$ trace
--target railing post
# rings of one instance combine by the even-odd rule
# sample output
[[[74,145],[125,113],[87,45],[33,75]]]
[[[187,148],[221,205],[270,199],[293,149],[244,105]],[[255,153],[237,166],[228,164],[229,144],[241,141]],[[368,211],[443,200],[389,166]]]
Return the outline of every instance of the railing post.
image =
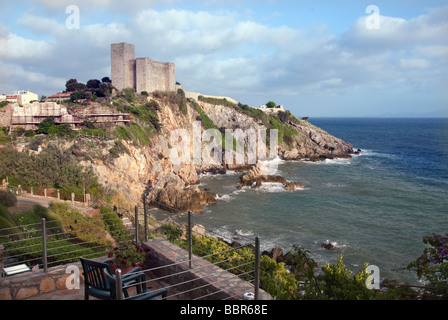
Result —
[[[139,244],[139,226],[138,209],[138,205],[135,205],[135,245],[138,246]]]
[[[145,192],[143,196],[144,214],[144,223],[145,237],[145,241],[149,240],[148,239],[148,226],[147,209],[147,193]]]
[[[115,272],[116,288],[116,300],[124,300],[122,286],[122,278],[121,269],[117,268]]]
[[[255,239],[255,263],[254,290],[254,298],[255,300],[259,300],[259,294],[260,274],[260,243],[258,235]]]
[[[189,210],[188,213],[188,241],[189,241],[188,245],[189,263],[189,268],[192,268],[192,233],[191,216],[191,210]]]
[[[46,226],[46,222],[45,218],[42,218],[42,243],[43,261],[44,273],[47,273],[48,268],[47,259],[47,237]]]

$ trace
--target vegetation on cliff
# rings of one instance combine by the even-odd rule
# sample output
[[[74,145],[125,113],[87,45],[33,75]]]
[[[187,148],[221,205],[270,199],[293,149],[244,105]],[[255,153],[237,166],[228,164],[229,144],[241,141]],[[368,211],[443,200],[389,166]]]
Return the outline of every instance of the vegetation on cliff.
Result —
[[[0,180],[7,178],[10,184],[15,186],[32,187],[36,189],[52,188],[61,190],[61,199],[65,198],[70,199],[70,193],[83,194],[83,192],[89,193],[95,198],[101,197],[104,192],[98,182],[91,168],[80,165],[75,154],[75,150],[73,147],[65,150],[54,144],[50,144],[39,153],[27,152],[20,152],[10,147],[0,149]]]

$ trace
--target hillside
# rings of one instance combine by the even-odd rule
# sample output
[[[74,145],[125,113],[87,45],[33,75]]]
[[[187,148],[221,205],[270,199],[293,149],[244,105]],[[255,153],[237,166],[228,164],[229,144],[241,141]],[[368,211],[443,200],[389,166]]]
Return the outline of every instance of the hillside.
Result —
[[[148,192],[148,199],[169,205],[183,211],[189,209],[200,212],[203,205],[214,202],[214,195],[199,189],[199,172],[224,172],[229,169],[237,171],[247,171],[252,164],[248,163],[229,164],[205,161],[206,152],[201,154],[201,162],[192,157],[183,158],[192,160],[184,163],[176,164],[176,157],[188,154],[195,155],[193,142],[196,125],[200,123],[202,135],[208,129],[216,129],[213,134],[217,134],[225,141],[225,129],[240,129],[246,132],[250,129],[267,131],[278,130],[278,157],[288,160],[307,159],[314,161],[331,157],[349,157],[353,151],[352,146],[305,121],[297,118],[288,111],[270,115],[265,114],[261,110],[240,104],[235,104],[223,99],[205,98],[201,96],[196,100],[186,97],[181,89],[177,93],[157,92],[150,94],[136,94],[131,90],[126,90],[112,97],[99,99],[94,102],[65,103],[69,113],[82,113],[87,108],[93,109],[97,108],[130,114],[131,122],[121,125],[106,123],[99,124],[87,119],[80,130],[61,129],[62,125],[47,123],[47,127],[39,124],[39,129],[26,135],[16,126],[7,137],[8,130],[3,130],[3,150],[9,144],[24,150],[32,149],[39,150],[36,146],[41,145],[44,149],[53,144],[67,152],[83,167],[91,170],[104,190],[104,198],[123,207],[132,207],[141,200],[144,192]],[[3,128],[9,127],[4,115],[11,114],[6,105],[0,110]],[[232,146],[225,142],[222,154],[224,160],[227,151],[237,150],[237,140]],[[190,144],[183,151],[178,140],[191,136]],[[202,136],[201,150],[212,150],[209,141]],[[174,141],[171,135],[183,129],[181,137]],[[2,171],[0,166],[0,179],[9,173]],[[248,143],[243,150],[248,151]]]

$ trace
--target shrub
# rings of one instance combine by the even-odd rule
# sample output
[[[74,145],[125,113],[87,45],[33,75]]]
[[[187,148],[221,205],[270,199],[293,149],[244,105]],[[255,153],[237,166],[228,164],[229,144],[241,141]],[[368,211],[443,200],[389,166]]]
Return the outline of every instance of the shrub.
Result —
[[[293,274],[288,272],[285,268],[285,263],[278,263],[274,260],[266,255],[262,255],[260,261],[260,285],[263,289],[274,297],[278,300],[289,300],[294,299],[297,293],[298,289],[297,282]]]
[[[40,233],[40,228],[41,219],[38,215],[31,211],[25,211],[15,216],[16,225],[20,228],[22,233],[21,236],[26,239],[35,238],[35,237],[39,237]]]
[[[322,277],[323,285],[323,289],[325,296],[331,299],[342,300],[367,300],[373,298],[373,291],[367,288],[366,281],[369,276],[366,271],[367,265],[365,265],[363,271],[358,272],[357,274],[351,277],[352,272],[347,269],[342,259],[342,255],[339,255],[339,262],[331,266],[328,262],[322,269],[324,273]]]
[[[443,236],[435,233],[423,237],[423,243],[427,245],[422,255],[410,263],[407,267],[408,270],[415,270],[419,279],[428,281],[430,288],[426,289],[430,293],[441,296],[443,298],[448,298],[448,233]]]
[[[0,190],[0,204],[1,204],[7,207],[12,207],[16,205],[17,201],[17,199],[15,195],[11,193],[6,191]]]
[[[60,124],[55,123],[54,119],[53,117],[49,117],[45,119],[40,123],[39,122],[38,128],[35,133],[50,135],[48,134],[63,135],[70,135],[73,133],[70,124],[66,123]]]
[[[123,89],[124,94],[126,99],[129,103],[133,102],[137,99],[136,98],[135,92],[133,88],[127,88]]]
[[[33,137],[35,134],[33,130],[26,130],[24,134],[26,138],[27,137]]]
[[[274,108],[278,105],[275,103],[276,102],[270,101],[266,103],[266,107],[269,108]]]
[[[3,205],[0,202],[0,217],[2,217],[7,220],[11,222],[13,222],[13,218],[12,214],[8,211],[7,207]]]
[[[114,145],[109,151],[109,152],[112,157],[113,158],[117,158],[122,154],[126,153],[129,154],[129,151],[124,144],[120,141],[116,141],[115,140]]]
[[[113,238],[121,240],[125,239],[128,234],[124,225],[122,221],[114,210],[110,208],[105,206],[101,206],[100,208],[100,212],[103,218],[106,228],[112,236]]]
[[[75,91],[70,94],[70,101],[73,102],[77,102],[79,100],[84,99],[86,98],[86,94],[85,91],[77,90],[79,91]]]
[[[1,215],[0,216],[0,243],[4,243],[11,242],[10,240],[18,240],[19,238],[20,231],[11,220],[8,219]],[[1,213],[1,208],[0,211]]]
[[[149,145],[153,144],[150,138],[151,134],[151,128],[146,128],[144,124],[131,123],[131,124],[124,126],[118,126],[115,131],[117,138],[119,139],[131,141],[136,146],[140,146]],[[122,151],[128,152],[129,151],[123,149]],[[120,154],[123,152],[117,152]]]
[[[71,235],[84,244],[88,246],[95,247],[100,245],[107,246],[110,244],[108,240],[104,223],[100,216],[95,216],[91,217],[85,216],[75,209],[66,204],[60,203],[51,203],[50,210],[60,218],[62,222],[62,226],[65,232],[70,232]]]
[[[39,205],[35,205],[33,208],[33,213],[41,219],[43,218],[46,220],[47,226],[49,229],[49,233],[55,234],[56,233],[62,233],[63,231],[62,224],[58,216],[46,208]]]
[[[0,109],[4,107],[9,104],[9,101],[1,101],[0,104]]]
[[[160,111],[160,107],[156,100],[151,99],[145,106],[155,112],[158,111]]]
[[[151,253],[148,249],[146,249],[136,246],[128,245],[130,246],[118,247],[114,248],[109,254],[108,256],[111,260],[110,259],[110,264],[113,271],[117,268],[124,269],[132,267],[143,267],[145,260],[150,257]]]
[[[199,97],[198,95],[198,100],[201,101],[211,104],[216,105],[220,105],[230,107],[234,107],[235,105],[235,104],[225,98],[203,97],[205,96],[200,95]]]
[[[205,129],[219,129],[214,123],[207,115],[204,111],[196,101],[192,101],[191,104],[194,109],[199,113],[200,120]]]
[[[201,236],[197,236],[193,235],[193,253],[199,256],[205,256],[204,259],[236,275],[242,274],[245,279],[249,281],[247,273],[254,270],[254,255],[251,248],[243,247],[235,249],[230,246],[230,245],[219,239],[207,235]]]
[[[11,142],[11,138],[8,134],[9,129],[6,127],[0,127],[0,144],[2,144],[6,143]]]
[[[178,242],[183,234],[183,232],[181,228],[174,224],[168,223],[164,225],[163,226],[163,232],[165,236],[166,236],[168,240],[174,243],[178,243]]]

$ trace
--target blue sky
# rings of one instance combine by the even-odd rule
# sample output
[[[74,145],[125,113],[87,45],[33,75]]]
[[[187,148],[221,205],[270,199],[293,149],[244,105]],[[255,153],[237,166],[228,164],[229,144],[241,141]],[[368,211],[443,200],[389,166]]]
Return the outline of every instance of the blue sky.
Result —
[[[251,106],[258,106],[271,100],[283,105],[297,116],[321,117],[408,116],[448,116],[447,75],[448,71],[448,1],[387,0],[301,1],[204,0],[184,1],[137,0],[131,1],[107,0],[26,0],[10,1],[0,0],[0,93],[7,93],[17,90],[29,90],[39,94],[48,95],[64,90],[66,79],[75,78],[82,82],[110,75],[110,43],[127,42],[136,44],[136,56],[176,63],[176,79],[183,84],[186,90],[231,97]],[[74,4],[79,8],[80,29],[68,29],[66,7]],[[371,19],[365,9],[370,5],[376,5],[379,10],[379,29],[367,29],[366,19]]]

